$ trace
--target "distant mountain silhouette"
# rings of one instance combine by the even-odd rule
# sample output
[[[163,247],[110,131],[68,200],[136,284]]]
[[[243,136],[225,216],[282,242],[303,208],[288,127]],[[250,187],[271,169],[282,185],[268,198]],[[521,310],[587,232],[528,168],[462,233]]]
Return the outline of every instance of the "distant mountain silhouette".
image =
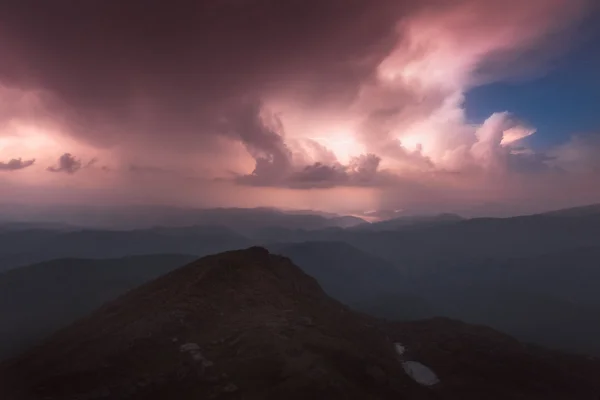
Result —
[[[267,246],[271,252],[287,256],[305,272],[317,279],[322,288],[331,296],[346,304],[352,304],[371,299],[374,294],[394,293],[398,291],[398,283],[403,282],[405,277],[400,270],[390,263],[378,257],[362,251],[344,242],[324,242],[310,242],[275,244]]]
[[[37,343],[50,334],[84,316],[109,301],[149,280],[156,278],[195,259],[195,256],[175,255],[154,255],[150,256],[132,256],[119,259],[97,260],[75,259],[59,259],[16,269],[0,274],[0,360],[8,356],[15,355]]]
[[[0,364],[0,396],[11,400],[32,399],[197,399],[201,398],[288,399],[399,399],[590,399],[600,396],[599,361],[528,347],[492,330],[440,319],[414,323],[389,324],[350,310],[326,295],[317,282],[286,258],[270,254],[265,248],[254,247],[205,257],[129,292],[61,331],[19,357]]]
[[[408,320],[424,318],[440,315],[431,304],[415,295],[408,294],[407,289],[411,281],[406,273],[389,262],[376,256],[362,251],[345,242],[307,242],[283,244],[279,244],[268,246],[272,252],[288,257],[305,272],[315,278],[327,294],[356,310],[362,311],[378,317],[399,320]]]
[[[0,271],[16,267],[59,258],[115,258],[133,255],[162,254],[189,254],[199,256],[246,247],[254,244],[253,240],[223,227],[206,226],[205,227],[171,228],[154,228],[128,231],[96,230],[57,231],[45,230],[25,230],[14,232],[0,233]]]
[[[425,271],[432,266],[462,264],[466,261],[499,257],[520,257],[541,255],[551,251],[565,250],[579,247],[599,245],[600,229],[600,214],[560,218],[544,215],[538,215],[507,218],[481,218],[423,227],[419,226],[414,228],[397,231],[373,232],[352,232],[346,231],[337,234],[337,240],[345,241],[360,249],[377,255],[399,265],[424,266],[421,270]]]
[[[600,295],[597,284],[600,280],[600,246],[579,247],[558,251],[551,250],[541,256],[501,259],[489,261],[484,265],[474,266],[478,271],[464,271],[463,274],[474,282],[480,283],[491,282],[500,283],[524,290],[558,296],[572,302],[600,307]]]
[[[569,208],[552,211],[544,213],[541,215],[562,217],[587,216],[596,215],[600,214],[600,204],[593,204],[584,206]]]
[[[92,229],[65,232],[60,230],[34,229],[0,232],[0,270],[50,259],[67,257],[106,258],[138,254],[179,253],[202,255],[249,246],[278,243],[327,241],[344,242],[402,268],[410,268],[417,272],[426,272],[443,264],[446,268],[485,259],[536,256],[555,251],[600,245],[600,213],[576,213],[560,218],[547,214],[502,218],[481,218],[460,220],[458,216],[444,215],[418,220],[399,229],[341,228],[334,218],[319,215],[287,214],[272,209],[216,209],[197,212],[206,214],[201,225],[194,225],[194,219],[180,218],[189,227],[167,226],[123,231]],[[398,223],[394,220],[381,222],[386,223]]]
[[[72,225],[70,225],[58,222],[0,222],[0,233],[5,232],[39,230],[69,231],[74,230],[79,230],[82,228]]]
[[[20,215],[22,221],[41,221],[48,222],[57,221],[87,228],[116,230],[147,229],[154,226],[177,227],[194,225],[211,226],[217,225],[225,227],[244,235],[249,235],[259,229],[269,227],[276,227],[290,229],[305,229],[309,230],[322,229],[329,227],[347,227],[363,223],[366,221],[357,217],[303,210],[283,210],[265,207],[251,208],[212,208],[202,209],[156,206],[131,206],[111,207],[73,206],[58,206],[36,209],[31,207],[16,205],[7,208],[0,206],[0,220],[9,218],[13,221],[18,220]]]
[[[438,214],[436,215],[425,215],[405,216],[368,224],[357,225],[354,229],[359,230],[381,231],[396,230],[412,227],[417,227],[433,226],[448,223],[458,222],[464,220],[464,218],[455,214]]]
[[[419,293],[431,304],[435,305],[438,314],[472,323],[486,325],[507,333],[521,340],[571,352],[600,356],[600,308],[575,303],[556,296],[537,292],[533,289],[527,291],[518,289],[513,286],[498,284],[482,284],[475,285],[449,285],[433,287]]]
[[[131,255],[178,253],[199,256],[256,245],[261,245],[289,257],[306,272],[315,277],[328,294],[354,309],[390,319],[406,320],[436,316],[456,317],[472,323],[484,323],[522,340],[584,354],[599,354],[600,342],[597,338],[600,300],[597,284],[600,278],[600,214],[596,205],[550,213],[506,218],[484,218],[416,224],[389,230],[330,227],[312,230],[263,225],[251,235],[246,236],[222,225],[209,225],[182,227],[154,227],[127,231],[83,230],[19,229],[0,233],[0,270],[57,258],[115,258]],[[228,209],[222,212],[228,215],[275,215],[274,220],[278,220],[279,211],[267,209],[245,211]],[[312,224],[313,214],[303,211],[293,215],[294,220],[309,215],[307,225]],[[315,214],[320,218],[336,218],[331,215]]]

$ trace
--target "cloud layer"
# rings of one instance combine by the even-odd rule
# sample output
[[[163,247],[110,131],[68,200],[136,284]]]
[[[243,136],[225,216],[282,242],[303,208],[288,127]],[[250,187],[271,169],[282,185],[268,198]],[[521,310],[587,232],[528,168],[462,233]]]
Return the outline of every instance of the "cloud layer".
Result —
[[[16,159],[12,159],[7,162],[0,162],[0,171],[14,171],[26,168],[34,164],[35,163],[35,159],[27,160],[23,160],[20,158]]]
[[[524,146],[523,139],[536,133],[535,128],[503,109],[477,125],[465,118],[464,95],[473,86],[538,71],[562,48],[577,22],[593,5],[587,0],[509,0],[501,5],[479,0],[442,1],[362,0],[247,0],[147,2],[129,1],[76,2],[61,0],[40,4],[28,0],[1,4],[0,49],[5,60],[0,66],[0,158],[11,160],[0,164],[2,170],[28,169],[6,177],[15,189],[14,200],[37,187],[52,187],[68,180],[72,193],[111,188],[114,203],[129,199],[180,204],[182,195],[167,196],[173,186],[192,197],[186,203],[206,205],[264,205],[341,208],[454,208],[491,203],[542,203],[558,184],[585,185],[598,162],[594,152],[578,138],[560,148],[542,153]],[[323,199],[339,192],[355,194],[342,205]],[[574,192],[574,201],[600,200],[588,192]]]
[[[46,169],[50,172],[63,172],[68,174],[72,174],[78,171],[82,168],[82,162],[69,153],[65,153],[60,157],[56,166],[51,166]]]

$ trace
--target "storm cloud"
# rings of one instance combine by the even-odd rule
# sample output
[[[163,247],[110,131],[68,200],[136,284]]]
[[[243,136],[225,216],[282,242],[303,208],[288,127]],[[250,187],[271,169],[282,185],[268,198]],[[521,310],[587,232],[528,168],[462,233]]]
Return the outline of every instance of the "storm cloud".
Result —
[[[216,193],[253,193],[252,198],[281,189],[276,205],[284,205],[301,191],[355,187],[370,206],[395,208],[417,204],[424,196],[454,203],[471,201],[478,184],[492,180],[502,187],[502,198],[533,197],[527,187],[551,186],[560,162],[577,163],[565,149],[559,156],[525,147],[523,139],[536,133],[535,127],[502,109],[477,125],[466,118],[463,95],[472,87],[532,71],[556,54],[559,38],[568,38],[572,28],[593,4],[585,0],[510,0],[501,5],[479,0],[308,0],[117,1],[21,0],[1,3],[0,36],[0,106],[0,157],[12,161],[0,165],[0,170],[23,157],[56,164],[47,168],[57,181],[69,175],[87,175],[89,184],[135,198],[148,199],[151,191],[171,193],[167,185],[197,185],[198,201],[210,205],[232,197]],[[34,165],[25,184],[37,185],[46,179]],[[102,168],[86,162],[81,159],[102,159]],[[63,152],[66,147],[79,157]]]
[[[7,162],[0,162],[0,171],[14,171],[22,169],[29,167],[35,163],[35,159],[27,160],[23,160],[20,158],[16,159],[12,159]]]
[[[78,171],[82,168],[82,162],[78,159],[69,153],[65,153],[60,157],[56,166],[51,166],[46,169],[50,172],[63,172],[68,174],[72,174]]]

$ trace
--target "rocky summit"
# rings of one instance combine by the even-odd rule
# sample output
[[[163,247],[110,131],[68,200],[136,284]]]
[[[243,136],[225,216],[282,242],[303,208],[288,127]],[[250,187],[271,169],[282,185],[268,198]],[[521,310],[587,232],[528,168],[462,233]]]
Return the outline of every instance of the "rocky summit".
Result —
[[[405,323],[391,323],[354,312],[325,294],[315,279],[304,273],[287,258],[269,253],[266,249],[255,247],[205,257],[135,289],[102,307],[87,317],[56,333],[23,355],[0,364],[0,398],[12,400],[173,399],[451,399],[598,399],[600,395],[600,362],[594,359],[568,355],[526,345],[493,330],[441,318]]]

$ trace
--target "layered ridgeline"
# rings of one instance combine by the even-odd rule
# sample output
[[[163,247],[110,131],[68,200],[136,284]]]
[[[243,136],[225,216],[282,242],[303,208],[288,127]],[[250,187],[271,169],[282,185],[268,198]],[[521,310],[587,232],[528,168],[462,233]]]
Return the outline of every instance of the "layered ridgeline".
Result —
[[[59,332],[19,357],[0,364],[0,397],[10,399],[199,399],[203,398],[272,399],[338,398],[417,399],[594,399],[600,395],[600,363],[594,360],[531,348],[492,330],[441,319],[420,322],[390,324],[352,311],[326,295],[317,282],[285,258],[255,247],[205,257],[134,289]]]
[[[487,325],[525,341],[580,354],[600,356],[600,293],[597,289],[600,273],[600,207],[593,206],[535,215],[506,218],[484,218],[464,220],[452,215],[401,218],[387,222],[344,229],[340,225],[361,222],[350,218],[299,213],[291,215],[267,210],[214,210],[207,213],[212,218],[184,219],[189,223],[221,223],[226,226],[159,227],[126,231],[86,230],[67,225],[21,223],[0,225],[0,358],[17,352],[59,328],[148,279],[144,268],[153,262],[138,262],[134,259],[97,261],[80,259],[104,259],[135,255],[153,255],[147,259],[164,260],[163,254],[190,254],[196,257],[262,244],[273,252],[289,257],[308,274],[315,277],[327,294],[356,310],[395,320],[409,320],[441,316]],[[66,257],[70,259],[24,267],[35,262]],[[101,265],[118,264],[121,268],[107,268],[106,278]],[[131,283],[127,288],[121,285],[122,278]],[[164,265],[170,268],[180,267],[183,263]],[[91,266],[95,271],[89,274],[84,270]],[[9,274],[1,274],[4,269],[13,269]],[[94,287],[89,293],[81,287]],[[95,277],[91,286],[87,276]],[[184,221],[176,218],[171,223]]]
[[[68,208],[36,213],[16,209],[4,210],[0,207],[0,271],[58,258],[115,258],[133,255],[158,254],[191,254],[200,256],[252,246],[263,242],[262,238],[280,231],[309,233],[322,230],[330,232],[363,224],[367,222],[357,217],[306,211],[286,211],[268,208],[241,209],[237,208],[197,209],[182,209],[165,207],[101,209],[83,207],[74,209]],[[23,222],[42,218],[51,222]],[[8,217],[17,221],[3,222]]]
[[[125,231],[115,230],[85,229],[65,230],[31,229],[12,230],[0,233],[0,272],[40,262],[64,258],[106,259],[138,255],[185,254],[201,256],[250,246],[254,244],[252,240],[227,228],[211,226],[189,226],[191,227],[171,228],[158,227],[149,229],[129,230]]]

